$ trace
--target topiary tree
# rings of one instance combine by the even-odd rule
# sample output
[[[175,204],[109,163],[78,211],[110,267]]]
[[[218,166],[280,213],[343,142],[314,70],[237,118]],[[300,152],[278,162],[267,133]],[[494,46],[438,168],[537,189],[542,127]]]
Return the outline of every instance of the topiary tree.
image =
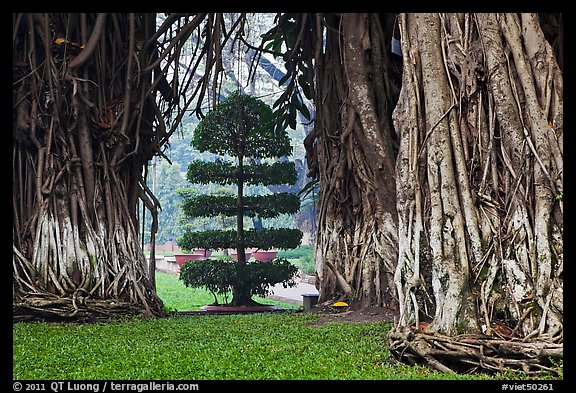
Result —
[[[223,101],[202,120],[195,130],[192,145],[200,151],[235,157],[235,162],[220,159],[210,162],[195,160],[189,164],[187,178],[191,183],[200,184],[216,183],[237,186],[237,197],[225,195],[199,195],[187,197],[182,206],[185,216],[191,218],[198,217],[237,216],[236,230],[188,231],[177,240],[183,249],[223,249],[232,248],[237,250],[237,261],[189,261],[182,268],[180,277],[187,287],[205,287],[213,292],[224,293],[231,289],[233,295],[230,306],[252,306],[257,304],[251,297],[256,294],[265,295],[271,285],[282,283],[286,286],[294,286],[297,268],[290,268],[288,261],[279,258],[267,264],[247,263],[246,248],[268,249],[273,248],[287,249],[299,247],[303,232],[297,229],[276,228],[244,230],[244,217],[272,218],[284,214],[296,214],[300,207],[300,198],[293,193],[278,193],[270,195],[244,196],[245,185],[295,184],[297,176],[294,164],[284,159],[273,163],[262,162],[263,159],[282,158],[291,154],[292,148],[286,131],[276,126],[269,106],[259,99],[235,92]]]

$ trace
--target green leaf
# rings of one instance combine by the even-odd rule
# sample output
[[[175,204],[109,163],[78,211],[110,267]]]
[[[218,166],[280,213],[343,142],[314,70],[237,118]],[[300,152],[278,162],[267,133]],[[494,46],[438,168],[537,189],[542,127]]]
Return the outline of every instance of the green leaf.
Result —
[[[280,106],[284,103],[287,98],[288,91],[286,89],[275,102],[274,101],[273,108],[276,108]]]
[[[312,119],[308,108],[305,103],[303,103],[300,99],[301,105],[301,106],[299,109],[300,113],[308,120]]]
[[[303,103],[298,93],[296,92],[294,92],[291,98],[291,101],[294,106],[297,110],[301,110],[302,106],[303,108]]]
[[[281,34],[278,38],[273,41],[273,51],[277,53],[281,53],[282,52],[282,48],[283,40],[281,36]]]
[[[297,124],[296,121],[296,113],[293,109],[292,106],[289,110],[287,117],[289,127],[296,131]]]
[[[283,86],[292,76],[288,71],[284,76],[284,77],[281,78],[279,82],[278,81],[279,86]]]
[[[307,79],[305,75],[299,75],[298,79],[298,83],[301,88],[304,95],[307,99],[312,100],[312,96],[310,86]]]

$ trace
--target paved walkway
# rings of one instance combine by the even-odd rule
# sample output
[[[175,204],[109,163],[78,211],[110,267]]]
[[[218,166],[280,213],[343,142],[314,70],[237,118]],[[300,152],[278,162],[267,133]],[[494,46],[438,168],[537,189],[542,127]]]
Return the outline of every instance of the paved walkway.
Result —
[[[272,287],[273,294],[268,296],[269,298],[282,301],[293,304],[303,305],[303,301],[302,294],[318,294],[318,291],[314,285],[299,281],[297,286],[290,288],[285,288],[280,284]]]

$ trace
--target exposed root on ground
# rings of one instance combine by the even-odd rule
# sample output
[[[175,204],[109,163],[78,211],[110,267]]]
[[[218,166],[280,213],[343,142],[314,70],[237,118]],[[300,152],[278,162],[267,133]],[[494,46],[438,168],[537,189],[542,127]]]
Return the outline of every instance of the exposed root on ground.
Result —
[[[526,342],[516,339],[509,340],[480,335],[461,335],[454,337],[450,337],[437,334],[420,333],[409,329],[403,330],[396,329],[389,334],[390,352],[398,361],[412,365],[419,364],[424,364],[436,370],[444,372],[470,373],[479,372],[493,373],[507,371],[520,371],[533,376],[547,374],[560,375],[560,363],[563,358],[563,344],[544,341],[532,341]]]
[[[100,300],[90,299],[79,296],[75,296],[68,298],[64,298],[53,295],[45,294],[38,294],[34,296],[28,296],[22,299],[14,300],[13,305],[13,322],[32,321],[63,322],[101,322],[128,318],[134,316],[151,316],[144,307],[131,303],[124,302],[120,300]]]

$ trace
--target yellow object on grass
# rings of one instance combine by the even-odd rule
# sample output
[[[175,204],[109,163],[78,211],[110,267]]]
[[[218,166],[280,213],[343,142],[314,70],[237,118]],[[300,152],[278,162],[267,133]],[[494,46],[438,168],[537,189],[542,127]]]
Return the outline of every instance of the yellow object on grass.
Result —
[[[59,37],[54,40],[54,44],[59,45],[66,44],[64,43],[69,44],[75,46],[79,48],[84,49],[85,45],[81,45],[77,43],[72,42],[65,39],[66,38]]]

